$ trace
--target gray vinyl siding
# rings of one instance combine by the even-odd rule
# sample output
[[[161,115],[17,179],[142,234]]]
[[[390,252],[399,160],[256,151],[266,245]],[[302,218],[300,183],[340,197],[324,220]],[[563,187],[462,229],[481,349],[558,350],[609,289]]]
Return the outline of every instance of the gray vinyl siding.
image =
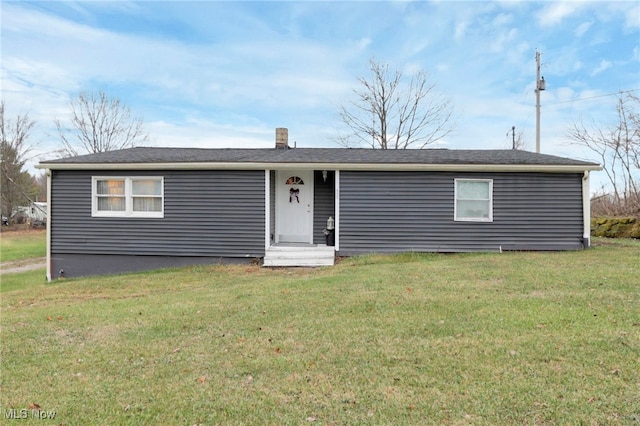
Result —
[[[342,171],[340,178],[340,255],[352,255],[373,252],[434,251],[444,252],[510,250],[558,250],[582,248],[583,227],[581,174],[523,173],[385,172],[364,172]],[[493,222],[454,222],[454,178],[493,179]]]
[[[96,255],[121,255],[177,257],[254,258],[264,256],[264,224],[265,212],[264,171],[146,171],[142,172],[126,171],[111,172],[97,171],[53,171],[51,210],[51,246],[52,258],[69,258],[69,254]],[[164,218],[108,218],[91,216],[92,176],[164,176]]]
[[[334,190],[335,186],[335,173],[332,171],[328,171],[326,183],[322,176],[322,171],[315,171],[314,182],[314,207],[313,230],[313,238],[314,244],[326,244],[326,238],[324,233],[327,223],[327,219],[331,216],[335,218],[335,194]]]

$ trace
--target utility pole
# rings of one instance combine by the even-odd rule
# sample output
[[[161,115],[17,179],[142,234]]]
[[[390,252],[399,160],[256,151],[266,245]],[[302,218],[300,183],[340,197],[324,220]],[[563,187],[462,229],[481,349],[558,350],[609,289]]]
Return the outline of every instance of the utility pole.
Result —
[[[540,154],[540,92],[545,90],[545,82],[544,77],[540,77],[540,52],[536,51],[536,87],[535,91],[536,95],[536,152]]]

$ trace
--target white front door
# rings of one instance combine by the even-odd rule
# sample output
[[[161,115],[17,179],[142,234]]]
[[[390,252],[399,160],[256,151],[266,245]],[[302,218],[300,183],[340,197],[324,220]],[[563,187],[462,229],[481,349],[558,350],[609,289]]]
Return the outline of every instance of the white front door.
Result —
[[[276,171],[276,222],[275,243],[313,243],[313,217],[314,183],[312,170],[290,170],[288,171]]]

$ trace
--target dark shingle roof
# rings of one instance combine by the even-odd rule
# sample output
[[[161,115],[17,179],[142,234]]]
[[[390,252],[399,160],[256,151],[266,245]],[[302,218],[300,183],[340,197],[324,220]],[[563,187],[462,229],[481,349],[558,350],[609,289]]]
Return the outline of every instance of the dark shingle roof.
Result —
[[[408,165],[417,164],[440,165],[505,165],[584,166],[588,168],[598,167],[598,164],[549,155],[517,150],[460,150],[438,149],[408,150],[387,150],[332,148],[256,149],[218,149],[139,147],[40,162],[43,167],[59,165],[88,164],[150,164],[203,163],[276,163],[283,164],[308,163],[331,164]]]

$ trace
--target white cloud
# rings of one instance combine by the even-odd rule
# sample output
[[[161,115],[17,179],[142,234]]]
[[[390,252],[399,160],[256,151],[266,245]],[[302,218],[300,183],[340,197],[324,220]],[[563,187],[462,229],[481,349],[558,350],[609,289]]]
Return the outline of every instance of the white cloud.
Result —
[[[510,48],[516,39],[518,35],[518,29],[512,28],[507,31],[502,32],[494,37],[493,41],[491,42],[490,49],[492,52],[501,53],[506,53]]]
[[[630,2],[631,6],[626,13],[626,19],[625,23],[626,27],[636,31],[640,26],[640,5],[635,2]]]
[[[498,27],[506,26],[507,24],[511,24],[513,21],[513,17],[511,14],[503,13],[498,13],[494,18],[492,22],[493,26]]]
[[[563,1],[561,2],[545,3],[545,6],[538,12],[537,17],[539,25],[543,27],[554,26],[559,25],[562,21],[576,13],[582,6],[582,4],[578,2],[571,2]]]
[[[358,50],[364,50],[371,45],[372,41],[371,39],[367,37],[362,37],[364,38],[361,38],[355,42],[355,45]]]
[[[583,36],[590,28],[593,24],[593,21],[589,21],[585,22],[582,22],[574,31],[574,33],[575,37],[579,38]]]
[[[211,120],[192,120],[182,124],[169,123],[164,121],[158,121],[147,123],[144,128],[151,134],[152,145],[166,147],[222,148],[267,148],[272,147],[271,133],[276,131],[267,127],[237,126],[221,124]]]
[[[571,100],[574,99],[574,93],[575,93],[573,89],[569,87],[559,87],[558,89],[551,93],[555,95],[554,99],[549,102],[566,102]]]
[[[612,67],[613,66],[612,62],[602,59],[598,67],[592,71],[591,76],[595,76],[599,74]]]
[[[455,40],[460,40],[465,39],[468,27],[469,27],[469,23],[466,21],[460,21],[456,23],[455,27],[454,36]]]
[[[450,67],[450,65],[446,63],[438,63],[435,68],[438,72],[443,73],[449,71]]]

